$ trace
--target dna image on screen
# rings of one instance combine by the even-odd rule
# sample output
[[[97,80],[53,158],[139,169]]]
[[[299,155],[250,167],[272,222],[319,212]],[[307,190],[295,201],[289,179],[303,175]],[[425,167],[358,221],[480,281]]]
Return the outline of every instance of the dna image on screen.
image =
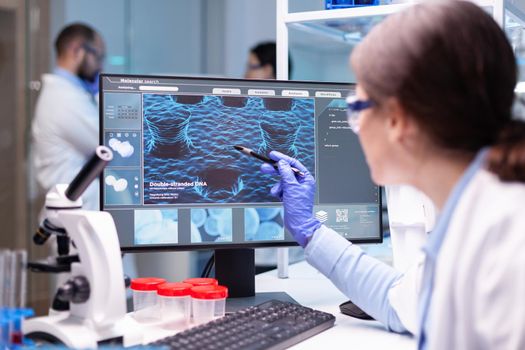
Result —
[[[144,204],[245,203],[272,203],[280,201],[268,192],[278,178],[260,172],[260,161],[239,153],[233,146],[242,145],[266,156],[273,149],[298,159],[313,173],[315,168],[314,121],[314,98],[216,96],[218,95],[189,95],[143,94]]]

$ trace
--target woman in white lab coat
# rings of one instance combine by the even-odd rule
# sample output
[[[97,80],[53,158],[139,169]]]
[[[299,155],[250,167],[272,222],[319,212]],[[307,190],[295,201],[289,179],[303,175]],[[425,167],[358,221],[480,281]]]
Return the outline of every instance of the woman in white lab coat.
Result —
[[[466,1],[426,1],[389,17],[374,29],[352,53],[351,64],[358,82],[356,95],[348,98],[348,120],[351,127],[358,134],[374,181],[380,185],[409,184],[426,194],[438,209],[437,223],[424,248],[425,258],[423,268],[403,274],[365,255],[361,250],[318,222],[312,215],[315,182],[309,173],[303,178],[296,178],[289,165],[308,171],[298,161],[275,152],[270,154],[278,163],[281,180],[271,191],[283,197],[285,225],[303,247],[308,261],[334,282],[351,300],[391,330],[416,334],[420,349],[525,349],[525,308],[521,305],[525,292],[525,123],[513,120],[512,109],[517,73],[516,61],[509,43],[496,22],[480,8]],[[404,294],[415,297],[412,303],[407,298],[401,303]],[[272,172],[269,166],[263,166],[263,171]]]

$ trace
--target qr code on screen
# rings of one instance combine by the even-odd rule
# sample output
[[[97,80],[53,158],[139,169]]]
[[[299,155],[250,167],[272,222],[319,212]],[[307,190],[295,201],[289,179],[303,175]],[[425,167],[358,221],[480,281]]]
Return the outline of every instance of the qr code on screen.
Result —
[[[348,222],[348,209],[336,209],[336,222]]]

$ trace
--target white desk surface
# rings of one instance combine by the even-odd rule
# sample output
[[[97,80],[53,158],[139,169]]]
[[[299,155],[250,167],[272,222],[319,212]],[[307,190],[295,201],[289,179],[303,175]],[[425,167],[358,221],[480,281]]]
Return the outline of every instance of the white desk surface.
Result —
[[[402,349],[416,349],[416,343],[414,338],[389,332],[379,322],[360,320],[341,314],[338,305],[348,300],[328,279],[304,261],[289,266],[289,279],[278,279],[276,269],[256,276],[256,292],[275,292],[284,291],[302,305],[330,313],[336,317],[335,326],[292,347],[292,349],[322,349],[326,346],[330,346],[330,349],[350,349],[354,350],[365,349],[391,350]]]

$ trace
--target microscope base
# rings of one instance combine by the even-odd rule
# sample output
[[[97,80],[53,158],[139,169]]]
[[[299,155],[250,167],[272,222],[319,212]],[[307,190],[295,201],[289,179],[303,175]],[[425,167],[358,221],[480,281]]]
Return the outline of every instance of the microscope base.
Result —
[[[131,317],[127,315],[121,320],[107,327],[99,329],[94,329],[93,325],[84,319],[70,316],[68,311],[60,314],[29,319],[23,322],[23,331],[26,337],[38,343],[57,343],[73,349],[94,349],[101,345],[120,345],[126,347],[142,344],[143,339],[142,331],[137,322]]]

